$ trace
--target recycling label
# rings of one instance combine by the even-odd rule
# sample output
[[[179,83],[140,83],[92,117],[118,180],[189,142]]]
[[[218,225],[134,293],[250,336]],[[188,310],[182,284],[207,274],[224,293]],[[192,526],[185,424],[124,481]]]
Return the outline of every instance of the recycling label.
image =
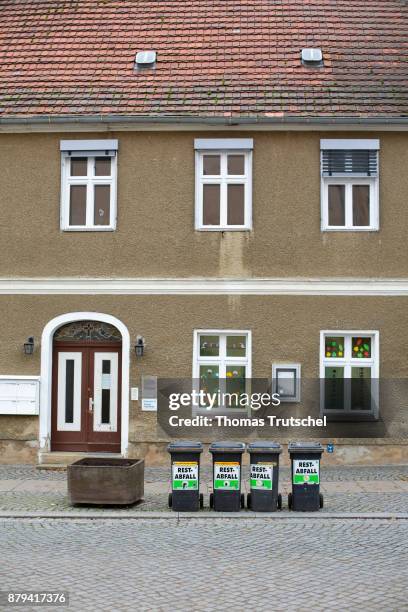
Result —
[[[173,490],[198,490],[198,462],[173,462],[172,467],[172,486]]]
[[[319,484],[320,480],[319,475],[319,468],[320,460],[293,460],[293,484],[311,484],[315,485]]]
[[[265,463],[263,464],[251,464],[250,469],[250,488],[253,489],[272,490],[273,474],[273,465]]]
[[[240,462],[214,462],[214,490],[239,490],[240,484]]]

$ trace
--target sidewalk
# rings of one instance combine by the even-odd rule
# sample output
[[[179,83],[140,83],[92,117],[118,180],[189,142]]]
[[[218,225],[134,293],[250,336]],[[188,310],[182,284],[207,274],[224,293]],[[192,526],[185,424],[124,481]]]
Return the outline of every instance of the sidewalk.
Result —
[[[19,466],[0,466],[0,516],[73,515],[87,517],[93,515],[104,516],[112,513],[116,516],[131,517],[137,514],[145,516],[175,516],[167,507],[167,497],[170,490],[169,468],[146,467],[145,472],[145,491],[144,502],[128,507],[70,506],[67,495],[66,472],[50,471],[38,471],[32,466],[17,465]],[[324,507],[319,514],[328,516],[349,514],[353,516],[380,513],[394,514],[399,513],[408,513],[408,466],[358,466],[321,468],[321,491],[324,495]],[[298,516],[298,513],[289,513],[287,506],[287,495],[290,490],[290,472],[288,468],[280,468],[280,491],[283,497],[283,513],[287,516]],[[205,508],[195,516],[209,513],[208,498],[211,487],[211,468],[206,466],[201,469],[201,490],[204,494]],[[242,476],[243,492],[248,492],[248,470],[244,466]],[[242,514],[254,517],[254,513],[243,509]],[[223,516],[217,512],[216,517]]]

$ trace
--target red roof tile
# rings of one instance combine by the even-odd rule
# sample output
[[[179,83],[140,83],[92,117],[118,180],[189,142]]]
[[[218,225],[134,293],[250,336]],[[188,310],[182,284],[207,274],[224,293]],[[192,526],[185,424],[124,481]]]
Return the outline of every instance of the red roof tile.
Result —
[[[397,117],[408,115],[408,4],[406,0],[191,0],[49,0],[0,0],[0,116],[71,115],[206,116],[211,117],[257,116],[262,117],[296,116]],[[324,55],[324,68],[305,68],[300,61],[300,50],[306,46],[321,47]],[[156,70],[134,71],[135,52],[148,49],[157,50]]]

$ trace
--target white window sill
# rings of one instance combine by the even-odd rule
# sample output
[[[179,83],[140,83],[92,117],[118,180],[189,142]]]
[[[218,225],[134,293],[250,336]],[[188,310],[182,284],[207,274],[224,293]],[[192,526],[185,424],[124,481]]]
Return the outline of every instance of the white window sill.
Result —
[[[102,227],[63,227],[62,226],[61,231],[66,232],[112,232],[116,230],[116,227],[108,226],[104,226]]]
[[[337,227],[321,227],[321,231],[324,232],[378,232],[380,228],[378,227],[355,227],[351,228]]]
[[[225,226],[227,227],[219,226],[204,226],[200,227],[196,227],[195,229],[196,231],[207,232],[247,232],[252,231],[252,227],[242,226],[237,227],[231,226]]]

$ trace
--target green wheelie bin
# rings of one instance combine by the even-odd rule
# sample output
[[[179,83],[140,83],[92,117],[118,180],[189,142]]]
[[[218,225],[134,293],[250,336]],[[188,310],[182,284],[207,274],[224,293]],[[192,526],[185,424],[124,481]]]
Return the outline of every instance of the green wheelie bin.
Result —
[[[257,512],[272,512],[282,508],[282,495],[278,492],[279,480],[279,456],[282,451],[281,445],[276,442],[259,440],[253,442],[248,445],[247,449],[250,454],[250,491],[247,496],[247,508]]]
[[[167,449],[171,456],[172,491],[169,495],[168,504],[174,511],[197,511],[203,507],[203,494],[199,492],[200,481],[199,476],[200,460],[200,456],[203,451],[203,447],[201,442],[180,440],[169,444]]]
[[[288,508],[295,511],[316,511],[323,507],[323,496],[320,492],[320,460],[323,452],[323,448],[319,442],[291,442],[288,446],[291,462],[291,469],[292,491],[288,497]]]
[[[215,442],[210,445],[209,450],[213,457],[213,493],[210,494],[210,507],[217,511],[236,512],[245,507],[245,500],[244,495],[241,491],[241,471],[242,455],[245,451],[245,444],[241,442],[226,441],[224,442]]]

